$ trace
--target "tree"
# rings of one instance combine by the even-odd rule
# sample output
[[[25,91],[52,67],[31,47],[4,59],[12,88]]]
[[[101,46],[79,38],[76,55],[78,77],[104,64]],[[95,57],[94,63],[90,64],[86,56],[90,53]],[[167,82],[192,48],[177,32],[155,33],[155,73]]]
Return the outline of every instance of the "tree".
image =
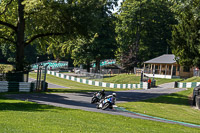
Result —
[[[170,42],[171,42],[171,46],[173,54],[177,57],[177,61],[182,65],[190,67],[191,66],[196,66],[200,67],[200,39],[199,41],[200,35],[200,31],[199,33],[200,27],[200,16],[199,11],[200,13],[199,5],[200,7],[200,2],[199,0],[195,0],[191,1],[190,0],[183,3],[177,4],[179,4],[179,8],[176,11],[177,16],[178,24],[173,26],[172,38]]]
[[[119,60],[123,65],[122,57],[132,54],[134,55],[130,59],[129,63],[134,60],[133,67],[141,66],[142,62],[149,59],[165,53],[169,45],[167,41],[171,36],[171,29],[170,25],[176,23],[174,14],[171,10],[172,3],[170,1],[162,0],[156,0],[158,1],[151,0],[145,1],[147,0],[126,0],[123,4],[117,15],[118,20],[116,25],[117,39],[117,43],[120,45],[116,54]],[[130,68],[129,66],[125,68]],[[132,50],[129,49],[132,48]]]
[[[75,65],[86,64],[87,66],[88,71],[92,61],[96,61],[96,71],[97,73],[100,68],[100,60],[108,58],[114,58],[114,54],[117,47],[116,45],[115,34],[115,26],[113,22],[114,22],[115,18],[112,13],[111,10],[113,9],[113,5],[116,5],[117,1],[118,0],[106,0],[103,5],[99,11],[100,12],[95,12],[95,17],[93,17],[93,20],[96,21],[94,28],[91,32],[88,32],[88,38],[82,37],[79,38],[74,41],[71,41],[65,42],[65,45],[63,45],[63,49],[67,49],[68,52],[71,53]]]
[[[48,38],[53,38],[56,36],[65,36],[65,39],[68,40],[74,38],[79,35],[83,36],[88,35],[87,33],[92,26],[94,22],[92,18],[95,14],[95,12],[101,9],[103,1],[99,0],[47,0],[2,0],[0,4],[0,43],[10,44],[14,46],[16,50],[16,71],[24,71],[24,51],[25,47],[31,44],[36,41],[41,45],[46,45],[45,42],[48,42]]]

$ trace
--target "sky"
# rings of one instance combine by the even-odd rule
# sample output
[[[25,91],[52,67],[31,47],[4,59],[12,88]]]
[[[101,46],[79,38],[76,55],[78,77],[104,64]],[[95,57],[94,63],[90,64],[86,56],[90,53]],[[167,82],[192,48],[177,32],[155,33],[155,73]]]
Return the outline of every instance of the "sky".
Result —
[[[114,11],[112,11],[113,13],[117,12],[119,7],[114,7]],[[122,1],[123,0],[119,0],[118,2],[118,6],[120,6]]]

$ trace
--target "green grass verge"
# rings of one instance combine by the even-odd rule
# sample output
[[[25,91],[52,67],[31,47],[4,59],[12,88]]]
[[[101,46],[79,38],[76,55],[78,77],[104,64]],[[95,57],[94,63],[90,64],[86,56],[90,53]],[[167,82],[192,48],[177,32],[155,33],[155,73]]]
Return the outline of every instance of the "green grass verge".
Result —
[[[174,124],[170,124],[138,119],[128,118],[128,117],[112,115],[85,111],[80,110],[68,109],[56,107],[45,105],[41,105],[25,101],[6,99],[1,96],[0,97],[0,132],[5,133],[60,133],[83,132],[100,132],[105,133],[109,132],[118,133],[126,132],[127,133],[131,132],[142,133],[150,132],[169,133],[173,132],[180,133],[186,132],[190,133],[199,132],[200,130],[196,128],[185,127],[180,125]]]
[[[178,81],[176,82],[183,80],[179,78],[173,79],[167,79],[159,78],[155,78],[156,82],[156,85],[160,85],[161,84],[173,82]]]
[[[168,119],[173,120],[181,121],[190,123],[199,124],[200,126],[200,118],[199,113],[200,115],[200,110],[195,109],[190,106],[189,96],[191,96],[192,92],[192,88],[188,89],[188,90],[172,94],[163,96],[160,96],[160,97],[142,101],[135,102],[121,103],[117,104],[117,105],[125,108],[128,110],[145,114],[153,116],[155,116]]]
[[[200,77],[192,77],[187,79],[183,81],[180,82],[200,82]]]
[[[89,92],[98,91],[104,89],[107,91],[114,91],[129,90],[127,89],[122,89],[114,88],[100,87],[92,85],[88,85],[86,84],[80,83],[73,81],[61,78],[51,75],[47,74],[47,82],[54,84],[61,85],[61,86],[70,87],[65,89],[57,88],[49,88],[49,92]],[[36,80],[36,73],[29,73],[29,77],[31,78],[35,78]]]
[[[113,83],[122,84],[136,84],[140,83],[140,76],[136,76],[135,74],[121,74],[117,75],[114,75],[110,77],[110,76],[107,77],[103,79],[103,82]],[[169,79],[155,78],[156,82],[156,85],[158,85],[166,83],[178,81],[183,80],[181,79],[177,79],[179,78],[175,79]],[[153,79],[152,77],[151,80]]]

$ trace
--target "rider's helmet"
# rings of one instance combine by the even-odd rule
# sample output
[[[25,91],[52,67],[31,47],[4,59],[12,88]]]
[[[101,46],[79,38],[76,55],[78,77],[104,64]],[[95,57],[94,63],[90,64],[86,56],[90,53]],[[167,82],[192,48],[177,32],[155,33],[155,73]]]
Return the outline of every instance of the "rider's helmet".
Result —
[[[112,93],[113,96],[116,97],[116,93]]]
[[[102,93],[103,92],[106,90],[102,89]]]

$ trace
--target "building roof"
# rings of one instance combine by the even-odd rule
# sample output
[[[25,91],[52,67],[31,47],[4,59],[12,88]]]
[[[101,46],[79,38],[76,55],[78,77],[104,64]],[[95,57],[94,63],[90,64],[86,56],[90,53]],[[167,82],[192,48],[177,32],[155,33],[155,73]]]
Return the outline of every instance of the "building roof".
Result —
[[[171,64],[176,63],[175,56],[174,54],[164,54],[164,55],[154,58],[143,63],[159,64]]]

